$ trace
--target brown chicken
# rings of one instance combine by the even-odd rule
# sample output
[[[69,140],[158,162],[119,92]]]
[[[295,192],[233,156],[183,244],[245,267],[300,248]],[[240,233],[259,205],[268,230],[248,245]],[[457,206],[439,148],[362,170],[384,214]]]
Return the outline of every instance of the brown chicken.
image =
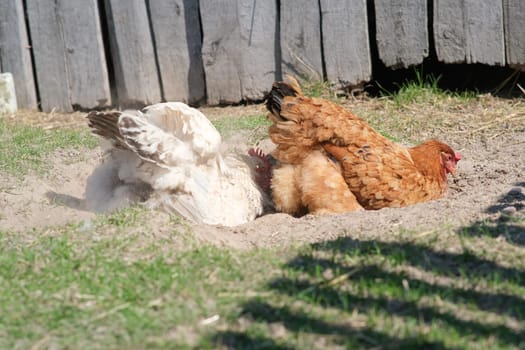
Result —
[[[355,203],[351,206],[349,198],[345,204],[349,211],[362,207],[366,209],[378,209],[386,207],[400,207],[443,197],[447,190],[447,173],[455,175],[457,162],[462,158],[444,143],[432,140],[410,148],[399,145],[382,136],[363,120],[333,102],[323,99],[303,96],[300,87],[293,78],[288,82],[274,82],[267,104],[273,124],[270,128],[270,137],[277,146],[274,157],[281,162],[281,169],[289,167],[294,168],[294,173],[301,173],[304,168],[317,167],[315,176],[307,181],[305,173],[301,178],[285,181],[279,169],[274,170],[274,178],[272,182],[273,196],[277,207],[282,201],[283,193],[289,196],[293,196],[294,191],[286,187],[301,188],[308,181],[312,187],[318,187],[324,195],[323,200],[337,195],[341,196],[334,187],[327,188],[327,178],[334,179],[340,166],[342,170],[342,175]],[[316,203],[317,210],[328,212],[332,211],[333,203]],[[316,154],[323,159],[325,165],[312,165],[308,159]],[[309,209],[308,199],[303,195],[294,203],[301,203]],[[333,163],[328,156],[332,157],[338,164]],[[322,200],[318,197],[317,202]]]
[[[278,164],[274,165],[271,181],[271,191],[275,209],[292,215],[341,213],[363,209],[349,189],[342,175],[342,169],[339,163],[329,156],[322,146],[309,137],[301,137],[301,132],[313,131],[313,128],[291,129],[289,134],[275,125],[276,119],[270,114],[270,118],[274,121],[274,125],[270,127],[270,136],[277,147],[273,155],[278,160]],[[281,103],[275,99],[268,101],[267,107],[271,110],[271,103]],[[291,91],[301,92],[300,87],[296,83]],[[295,137],[299,137],[301,142],[295,142]]]
[[[303,215],[307,213],[319,214],[342,213],[362,209],[356,198],[350,191],[343,177],[340,165],[329,158],[322,149],[314,149],[304,153],[304,158],[299,159],[294,163],[279,162],[273,169],[273,174],[271,182],[272,196],[275,208],[278,212],[283,212],[293,215]]]

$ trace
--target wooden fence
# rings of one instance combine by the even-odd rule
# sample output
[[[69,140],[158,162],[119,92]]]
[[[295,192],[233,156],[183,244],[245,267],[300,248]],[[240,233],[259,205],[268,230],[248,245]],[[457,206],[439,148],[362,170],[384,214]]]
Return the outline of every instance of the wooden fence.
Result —
[[[372,52],[388,67],[397,68],[420,64],[428,55],[433,44],[438,60],[447,63],[481,63],[489,65],[524,67],[525,63],[525,0],[379,0],[275,0],[0,0],[0,71],[13,73],[19,106],[25,108],[40,108],[45,111],[137,106],[169,100],[211,104],[232,103],[263,98],[275,79],[280,79],[285,72],[313,79],[326,79],[338,84],[353,85],[372,79]]]

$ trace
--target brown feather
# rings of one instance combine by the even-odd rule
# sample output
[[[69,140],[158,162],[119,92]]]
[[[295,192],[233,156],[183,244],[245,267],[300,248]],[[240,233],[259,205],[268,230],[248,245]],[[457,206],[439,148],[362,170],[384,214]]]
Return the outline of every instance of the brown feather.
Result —
[[[303,96],[297,93],[297,88],[284,82],[277,82],[269,95],[277,102],[272,102],[268,108],[271,113],[270,118],[274,123],[269,130],[270,137],[277,146],[274,155],[281,162],[306,167],[305,159],[311,154],[324,150],[341,164],[343,176],[350,191],[365,209],[377,209],[385,207],[399,207],[441,197],[445,194],[447,187],[446,173],[442,161],[442,154],[448,154],[456,163],[459,158],[449,146],[438,141],[429,141],[413,148],[406,148],[391,141],[378,133],[366,122],[340,106],[328,100]],[[330,176],[329,166],[319,164],[327,171],[324,175],[322,170],[310,174],[319,187],[323,189],[322,179]],[[312,198],[304,198],[303,202],[307,207]],[[329,208],[331,204],[325,203],[324,207]],[[301,184],[308,180],[303,177]],[[324,200],[330,201],[327,196]]]
[[[315,214],[342,213],[363,209],[350,191],[342,175],[340,166],[328,158],[324,152],[318,151],[313,151],[306,156],[300,164],[284,164],[274,169],[272,180],[272,189],[273,199],[276,210],[293,215],[302,215],[308,212]]]
[[[118,124],[121,113],[117,111],[111,112],[103,112],[91,111],[86,117],[88,120],[88,125],[92,133],[100,136],[106,139],[111,141],[114,146],[123,149],[129,149],[129,148],[124,141],[124,139],[120,131]]]

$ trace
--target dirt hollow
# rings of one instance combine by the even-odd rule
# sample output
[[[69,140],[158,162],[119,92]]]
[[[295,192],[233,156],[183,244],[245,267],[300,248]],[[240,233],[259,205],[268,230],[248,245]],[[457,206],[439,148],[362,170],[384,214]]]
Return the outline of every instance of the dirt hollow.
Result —
[[[435,232],[455,232],[461,230],[470,230],[473,234],[477,225],[487,222],[496,228],[503,220],[511,220],[517,224],[504,227],[513,230],[513,238],[525,246],[525,187],[525,126],[519,126],[496,133],[472,133],[468,138],[462,131],[443,135],[441,131],[435,130],[436,135],[461,152],[463,158],[458,167],[458,178],[449,180],[450,188],[448,195],[443,199],[404,208],[351,213],[342,215],[314,217],[309,215],[300,218],[278,213],[267,214],[249,223],[234,228],[188,224],[196,237],[201,240],[235,248],[245,248],[329,240],[338,236],[349,235],[356,237],[375,237],[404,230],[409,234],[420,235]],[[28,175],[22,180],[0,173],[0,230],[22,231],[91,220],[96,214],[83,210],[83,202],[86,179],[101,161],[101,149],[91,150],[60,150],[48,158],[52,169],[45,175]],[[164,229],[168,223],[167,218],[160,213],[151,213],[157,220],[150,220],[145,224],[151,232]],[[71,117],[83,124],[83,118],[78,113]],[[50,125],[58,123],[52,118],[42,119]],[[236,112],[243,108],[249,108],[251,113],[255,107],[237,107]],[[271,147],[271,142],[265,141],[266,147]],[[494,229],[496,235],[505,234]]]

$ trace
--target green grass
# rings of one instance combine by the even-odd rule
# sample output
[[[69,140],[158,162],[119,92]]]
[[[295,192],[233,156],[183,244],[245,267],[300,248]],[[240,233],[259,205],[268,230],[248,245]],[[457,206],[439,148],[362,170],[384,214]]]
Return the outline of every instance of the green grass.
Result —
[[[238,292],[238,286],[251,278],[235,253],[206,246],[180,252],[169,260],[160,255],[150,259],[137,258],[130,262],[118,255],[122,245],[130,243],[118,238],[92,242],[80,242],[71,237],[79,231],[68,231],[55,237],[39,238],[29,247],[19,244],[14,237],[0,234],[0,287],[3,292],[0,301],[0,310],[3,316],[0,322],[0,348],[13,348],[16,344],[25,348],[49,336],[49,342],[58,344],[59,348],[124,348],[128,347],[151,348],[169,348],[185,342],[182,334],[180,339],[171,339],[170,335],[178,327],[186,325],[193,326],[203,319],[217,313],[224,315],[228,312],[235,312],[227,302],[216,299],[216,295]],[[252,255],[250,259],[257,260],[257,254]],[[192,332],[201,333],[197,326]]]
[[[0,348],[29,348],[35,345],[57,348],[208,349],[226,348],[243,349],[291,349],[340,348],[365,349],[373,347],[404,349],[436,348],[441,349],[517,349],[525,345],[525,327],[519,325],[525,317],[525,255],[523,248],[501,255],[504,244],[487,235],[481,240],[471,236],[462,237],[462,248],[451,251],[437,247],[451,244],[441,233],[415,241],[414,233],[400,232],[394,241],[343,238],[305,246],[239,251],[216,247],[189,240],[184,247],[165,249],[174,242],[136,236],[129,240],[129,227],[122,224],[122,217],[132,218],[133,227],[147,227],[148,213],[140,209],[132,209],[97,219],[92,232],[81,231],[81,225],[50,229],[45,233],[32,232],[30,244],[23,235],[0,232]],[[111,227],[118,230],[99,239],[90,239],[91,235]],[[174,224],[172,234],[176,237],[183,235]],[[136,253],[137,245],[153,254]],[[512,255],[517,263],[508,264]]]
[[[424,74],[422,70],[415,70],[415,78],[401,83],[396,91],[390,91],[380,86],[381,96],[390,98],[395,104],[397,108],[402,107],[408,104],[421,103],[432,103],[440,99],[453,98],[467,101],[476,97],[478,93],[474,91],[457,92],[447,91],[440,88],[439,83],[441,76],[436,76],[432,74]]]
[[[306,96],[315,97],[329,98],[334,97],[333,87],[330,83],[326,81],[312,80],[308,80],[301,83],[301,87],[304,95]]]
[[[95,225],[99,226],[110,225],[123,229],[135,226],[141,223],[145,218],[148,214],[148,209],[138,206],[130,207],[124,208],[113,213],[108,215],[99,215],[95,221]]]
[[[219,119],[213,120],[212,123],[217,129],[221,133],[225,133],[248,129],[249,130],[262,126],[268,126],[271,124],[268,120],[265,115],[249,115],[251,116],[237,117],[226,117]]]
[[[225,117],[218,119],[212,120],[212,123],[225,139],[229,138],[240,132],[250,132],[251,134],[248,138],[250,142],[256,142],[268,136],[268,127],[272,124],[266,117],[266,115],[247,115],[249,116],[237,117]]]
[[[93,148],[99,144],[98,140],[92,136],[87,131],[61,130],[45,130],[41,128],[32,127],[7,123],[0,119],[0,154],[0,168],[10,174],[16,176],[21,176],[26,174],[31,171],[43,172],[48,170],[45,161],[46,157],[58,149],[79,149],[84,147]]]

